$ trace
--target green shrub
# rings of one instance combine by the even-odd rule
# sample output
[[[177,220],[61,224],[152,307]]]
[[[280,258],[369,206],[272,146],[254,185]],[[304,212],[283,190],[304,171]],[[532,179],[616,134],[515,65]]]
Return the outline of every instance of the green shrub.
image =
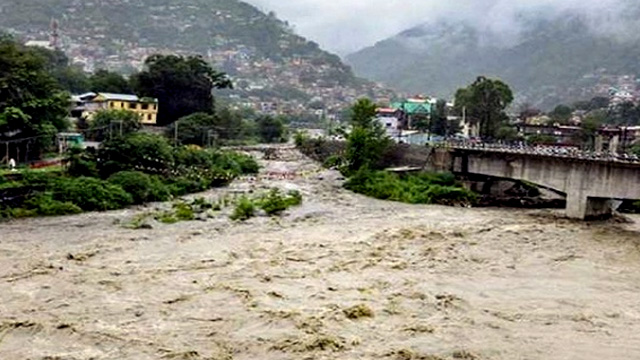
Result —
[[[179,221],[191,221],[195,219],[195,215],[194,210],[192,206],[186,203],[182,202],[178,202],[173,204],[174,214],[175,212],[175,218]]]
[[[269,193],[260,199],[259,203],[259,207],[264,210],[267,215],[278,215],[287,209],[287,204],[284,197],[278,189],[272,189]]]
[[[231,220],[238,221],[243,221],[247,220],[255,215],[255,204],[248,198],[243,196],[243,197],[239,199],[233,212],[230,216]]]
[[[308,135],[301,131],[296,131],[294,134],[294,142],[297,148],[298,146],[298,148],[302,147],[309,138]]]
[[[166,224],[174,224],[178,222],[180,222],[179,221],[175,215],[175,213],[171,211],[165,211],[159,213],[155,215],[155,219],[160,222]]]
[[[120,209],[132,204],[133,200],[132,196],[125,191],[122,187],[99,179],[86,177],[69,179],[59,179],[53,187],[53,199],[62,202],[69,202],[78,206],[85,211],[102,211]]]
[[[60,173],[55,172],[43,171],[27,170],[22,173],[22,178],[21,182],[25,185],[32,186],[47,186],[51,184],[60,178]]]
[[[279,189],[274,188],[270,191],[258,201],[258,206],[268,215],[279,215],[290,207],[300,205],[302,202],[302,195],[297,191],[290,191],[284,196]]]
[[[161,136],[142,133],[133,133],[121,137],[117,137],[103,142],[98,153],[99,162],[98,167],[102,177],[106,178],[118,172],[128,170],[138,170],[146,173],[159,174],[165,174],[169,172],[173,163],[173,149],[166,138]]]
[[[297,206],[301,205],[303,200],[302,195],[299,191],[295,190],[292,190],[287,193],[286,201],[288,206]]]
[[[395,174],[382,171],[373,171],[362,169],[357,172],[346,182],[345,187],[352,191],[379,199],[418,204],[468,205],[477,202],[477,195],[465,189],[456,182],[453,174],[426,173],[401,177]]]
[[[177,197],[182,196],[187,194],[201,192],[207,190],[211,186],[211,181],[201,177],[200,178],[196,177],[178,176],[180,177],[176,177],[168,179],[167,184],[168,190],[170,194]]]
[[[118,185],[131,195],[133,200],[134,204],[140,204],[152,201],[164,201],[168,200],[170,195],[168,189],[157,176],[153,176],[137,171],[124,171],[115,174],[109,177],[108,181],[113,184]]]
[[[42,216],[57,216],[77,214],[81,213],[82,209],[76,205],[70,202],[63,202],[54,200],[51,193],[45,193],[28,200],[25,205],[26,205],[28,209],[35,211],[36,214]]]
[[[66,159],[67,167],[66,172],[69,176],[76,177],[86,176],[87,177],[98,177],[97,162],[94,152],[90,152],[76,147],[73,147],[68,150]]]

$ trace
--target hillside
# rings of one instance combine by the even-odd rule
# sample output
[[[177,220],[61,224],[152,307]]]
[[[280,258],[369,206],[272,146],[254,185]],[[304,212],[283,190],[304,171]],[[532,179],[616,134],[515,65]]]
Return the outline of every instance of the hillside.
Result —
[[[285,22],[277,19],[273,13],[265,14],[249,4],[235,0],[104,0],[85,1],[74,0],[6,0],[0,3],[0,25],[6,30],[25,40],[48,40],[52,19],[58,22],[61,48],[76,62],[89,71],[100,68],[129,72],[140,68],[145,57],[151,54],[173,52],[184,54],[200,54],[234,77],[236,84],[236,97],[265,101],[275,101],[294,98],[296,102],[286,106],[295,107],[312,99],[330,108],[349,101],[359,95],[377,91],[374,85],[356,78],[349,67],[343,64],[339,57],[320,49],[317,44],[295,34]]]
[[[573,14],[562,14],[552,19],[538,18],[526,18],[521,20],[522,31],[516,39],[505,39],[508,34],[498,34],[484,31],[463,22],[440,22],[418,26],[349,56],[348,61],[359,75],[383,82],[400,90],[450,97],[456,89],[469,83],[478,75],[483,74],[503,78],[517,91],[520,99],[544,107],[606,93],[610,87],[619,87],[627,75],[634,79],[640,72],[640,36],[635,39],[619,37],[596,32],[585,17]]]

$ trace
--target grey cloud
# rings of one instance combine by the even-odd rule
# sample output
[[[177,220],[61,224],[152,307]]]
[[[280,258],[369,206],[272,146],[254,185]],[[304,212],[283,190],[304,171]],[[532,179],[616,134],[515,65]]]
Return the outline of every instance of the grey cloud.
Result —
[[[443,19],[462,20],[474,26],[501,36],[506,41],[515,41],[521,29],[521,18],[533,15],[556,16],[568,10],[584,14],[591,22],[593,30],[608,35],[614,35],[623,39],[630,36],[637,36],[640,29],[634,16],[625,17],[627,8],[635,0],[451,0],[446,2],[441,0],[269,0],[245,0],[264,10],[274,11],[282,18],[294,25],[297,32],[321,44],[323,48],[345,54],[373,44],[378,41],[396,34],[418,24],[434,22]]]

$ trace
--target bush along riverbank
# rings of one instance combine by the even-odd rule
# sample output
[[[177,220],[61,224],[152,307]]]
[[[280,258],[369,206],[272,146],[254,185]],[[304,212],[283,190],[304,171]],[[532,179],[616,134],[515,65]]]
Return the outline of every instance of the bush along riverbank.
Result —
[[[374,171],[366,169],[361,169],[349,178],[345,184],[346,188],[357,193],[380,199],[415,204],[436,204],[452,206],[472,206],[478,202],[478,195],[466,189],[456,181],[454,175],[447,173],[424,173],[412,175],[399,175],[383,171]]]
[[[102,211],[119,209],[132,205],[156,201],[166,201],[186,194],[199,192],[226,185],[238,176],[257,173],[259,169],[257,162],[249,156],[235,153],[196,147],[172,147],[164,137],[139,132],[105,141],[97,151],[73,149],[69,152],[64,172],[37,172],[25,171],[18,181],[0,177],[0,218],[13,218],[75,214],[87,211]]]
[[[294,138],[297,147],[304,153],[314,159],[323,162],[324,166],[339,169],[347,179],[345,187],[351,191],[379,199],[418,204],[438,204],[454,206],[471,206],[477,203],[478,195],[468,190],[449,173],[428,173],[400,175],[382,170],[392,165],[390,161],[399,158],[396,148],[379,122],[375,119],[377,106],[366,99],[362,99],[352,106],[350,113],[350,121],[351,129],[349,133],[344,132],[346,143],[327,142],[321,139],[311,139],[299,133]]]

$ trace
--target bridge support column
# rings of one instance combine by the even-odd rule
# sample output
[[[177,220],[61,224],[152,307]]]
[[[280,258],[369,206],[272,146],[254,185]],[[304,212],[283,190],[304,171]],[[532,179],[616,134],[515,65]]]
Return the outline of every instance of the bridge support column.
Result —
[[[616,201],[611,199],[590,197],[577,193],[575,194],[568,194],[567,199],[566,215],[570,218],[584,220],[606,218],[612,216],[616,204],[619,205]]]

